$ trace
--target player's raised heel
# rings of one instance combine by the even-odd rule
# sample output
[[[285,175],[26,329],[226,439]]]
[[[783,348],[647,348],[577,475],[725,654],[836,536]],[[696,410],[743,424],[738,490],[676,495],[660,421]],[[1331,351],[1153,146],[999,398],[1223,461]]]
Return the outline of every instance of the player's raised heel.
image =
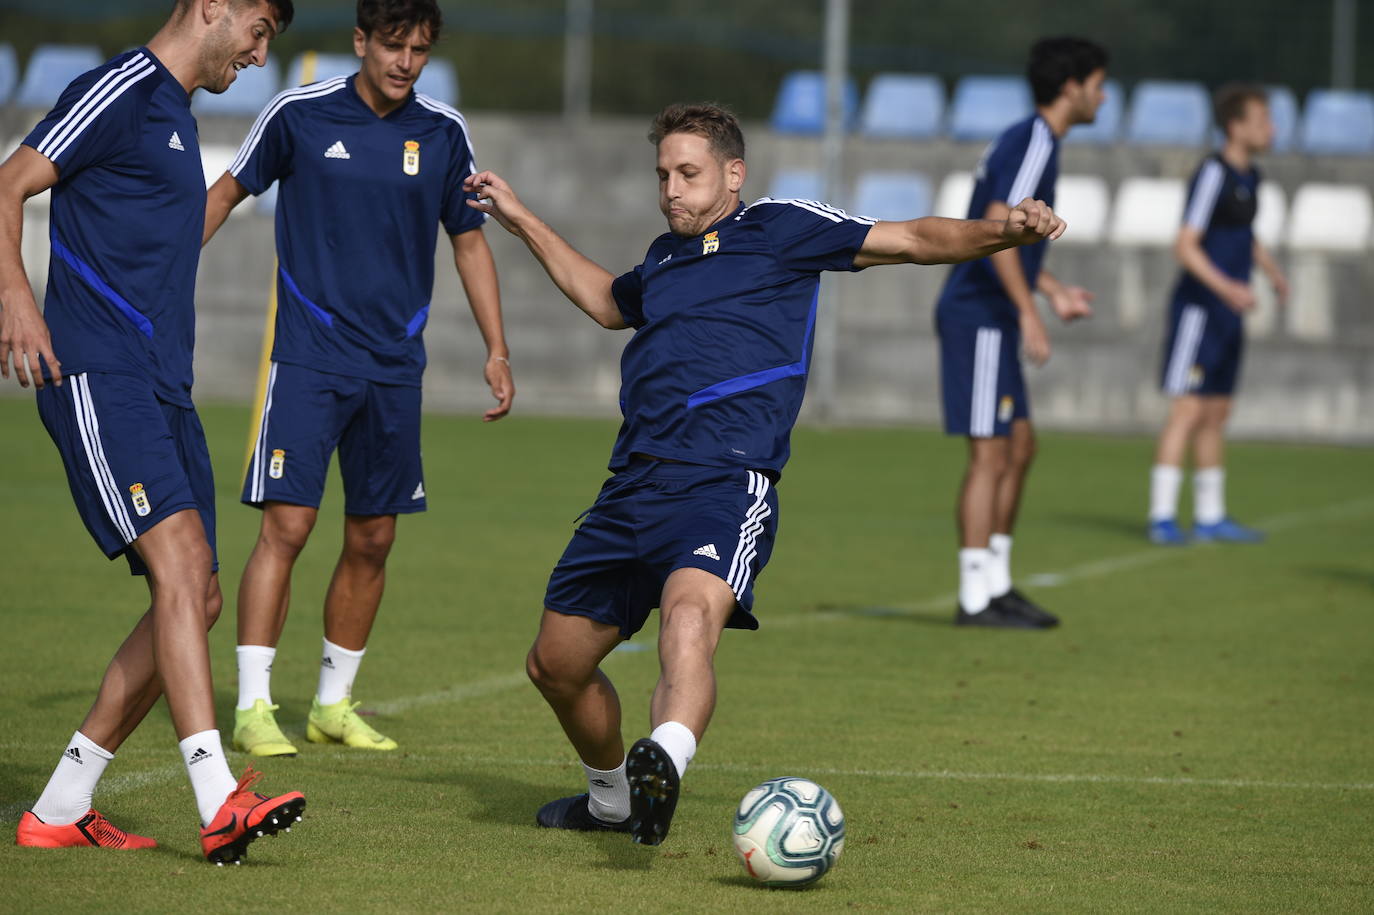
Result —
[[[642,738],[635,743],[627,757],[626,770],[630,788],[631,802],[630,830],[633,841],[639,844],[654,846],[661,844],[668,834],[680,790],[680,779],[671,757],[658,743],[649,738]]]

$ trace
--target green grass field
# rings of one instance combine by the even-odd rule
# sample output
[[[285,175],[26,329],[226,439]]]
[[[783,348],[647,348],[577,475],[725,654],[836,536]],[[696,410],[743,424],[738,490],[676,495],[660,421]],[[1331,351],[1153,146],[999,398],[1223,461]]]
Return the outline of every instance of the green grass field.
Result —
[[[955,578],[952,508],[963,448],[931,430],[799,430],[781,488],[781,537],[758,588],[762,631],[727,633],[718,656],[720,708],[688,776],[671,839],[652,850],[623,838],[539,831],[532,816],[543,801],[582,790],[582,776],[553,718],[522,673],[548,573],[602,478],[614,424],[517,416],[491,427],[467,417],[426,419],[428,515],[403,519],[381,615],[355,691],[403,750],[382,756],[314,747],[302,738],[318,664],[321,598],[339,545],[341,496],[333,489],[293,582],[295,605],[274,669],[279,718],[303,748],[298,759],[261,762],[268,787],[307,793],[307,819],[289,835],[256,843],[244,868],[216,869],[200,860],[194,806],[162,705],[118,754],[95,800],[116,823],[159,839],[156,852],[38,851],[0,844],[0,911],[309,911],[1028,911],[1367,912],[1374,908],[1374,506],[1369,450],[1236,444],[1229,464],[1232,513],[1271,532],[1264,546],[1152,549],[1141,537],[1150,442],[1045,434],[1016,544],[1018,582],[1066,620],[1056,632],[963,631],[950,626]],[[5,729],[0,738],[0,826],[12,831],[85,712],[107,659],[143,607],[147,591],[118,564],[103,561],[72,510],[63,472],[28,400],[0,401],[4,438],[0,677]],[[727,835],[734,804],[757,781],[780,774],[810,775],[835,793],[849,818],[847,847],[834,872],[808,891],[757,889],[736,864]],[[202,410],[220,477],[219,538],[227,611],[212,637],[221,725],[229,730],[235,694],[232,605],[258,515],[236,504],[247,411],[216,406]],[[651,627],[606,662],[625,703],[628,739],[647,733],[647,701],[657,670]]]

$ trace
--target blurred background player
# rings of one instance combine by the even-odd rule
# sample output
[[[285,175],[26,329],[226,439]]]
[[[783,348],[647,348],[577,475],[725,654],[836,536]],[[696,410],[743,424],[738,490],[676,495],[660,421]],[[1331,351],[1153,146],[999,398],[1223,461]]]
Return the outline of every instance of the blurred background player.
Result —
[[[1013,588],[1010,567],[1012,536],[1025,480],[1036,450],[1020,356],[1022,351],[1036,365],[1049,360],[1050,344],[1033,293],[1044,293],[1056,315],[1067,322],[1090,315],[1091,294],[1080,287],[1065,285],[1041,266],[1048,246],[1042,242],[954,267],[945,283],[936,310],[946,433],[968,438],[968,462],[959,497],[959,593],[955,624],[1023,628],[1049,628],[1059,621]],[[1005,130],[987,150],[978,166],[968,218],[1005,219],[1010,204],[1030,197],[1054,204],[1060,140],[1072,125],[1092,123],[1104,98],[1107,54],[1101,47],[1082,38],[1064,37],[1039,40],[1032,48],[1027,72],[1037,112]]]
[[[293,18],[291,0],[180,0],[163,28],[148,42],[74,79],[55,106],[0,169],[0,371],[8,378],[11,353],[20,385],[36,384],[39,415],[59,450],[81,518],[108,558],[125,555],[134,574],[147,575],[152,604],[110,662],[94,705],[67,747],[43,793],[18,824],[19,846],[147,848],[157,843],[115,827],[91,807],[93,792],[114,753],[164,692],[200,815],[203,853],[216,864],[240,860],[250,842],[299,820],[306,801],[297,791],[270,799],[249,789],[258,776],[250,768],[237,785],[228,767],[215,721],[207,633],[222,608],[215,552],[214,486],[206,441],[191,399],[195,281],[205,206],[204,181],[190,96],[198,88],[223,93],[244,67],[265,64],[268,44]],[[23,201],[51,187],[51,264],[44,315],[40,316],[25,276],[19,248]]]
[[[653,242],[642,264],[618,278],[582,255],[527,209],[503,180],[490,171],[469,178],[466,187],[484,195],[479,206],[525,243],[563,293],[603,328],[634,328],[621,359],[623,424],[612,453],[608,479],[550,577],[540,629],[526,661],[529,676],[550,704],[584,765],[589,793],[552,801],[537,812],[537,823],[548,828],[627,831],[638,844],[658,845],[668,834],[681,780],[715,708],[713,656],[724,627],[755,629],[753,583],[771,555],[777,524],[776,483],[790,452],[789,437],[804,395],[822,270],[847,271],[878,264],[949,263],[1062,234],[1062,225],[1045,204],[1027,200],[998,220],[925,219],[873,223],[815,201],[763,199],[744,207],[739,197],[746,175],[744,139],[734,114],[718,106],[675,104],[659,112],[648,135],[657,150],[660,207],[670,229]],[[655,606],[662,610],[658,646],[662,672],[651,701],[652,733],[624,753],[619,696],[598,665],[617,645],[640,629]]]
[[[278,302],[269,382],[241,500],[262,509],[260,533],[241,580],[238,602],[238,694],[234,746],[260,757],[296,754],[274,719],[269,676],[288,609],[291,570],[315,523],[332,454],[337,446],[345,493],[344,545],[325,599],[323,650],[318,687],[307,719],[307,739],[375,750],[394,750],[395,741],[377,732],[357,714],[351,691],[383,593],[386,560],[394,541],[397,515],[426,510],[420,447],[421,377],[426,362],[422,334],[430,311],[438,225],[450,235],[456,265],[488,353],[484,374],[498,405],[485,413],[487,422],[506,416],[514,394],[494,262],[481,228],[486,217],[465,205],[462,181],[475,170],[466,123],[457,110],[413,90],[443,23],[434,0],[359,0],[354,40],[360,71],[281,93],[263,110],[226,174],[210,189],[205,234],[207,242],[237,203],[281,180],[277,210]]]
[[[1275,135],[1265,90],[1258,86],[1234,83],[1222,86],[1214,96],[1215,122],[1226,138],[1222,149],[1207,156],[1191,179],[1183,223],[1173,250],[1183,269],[1173,295],[1161,369],[1162,389],[1172,398],[1169,416],[1159,437],[1151,480],[1149,537],[1155,544],[1176,545],[1188,541],[1175,519],[1183,465],[1190,446],[1193,454],[1194,539],[1206,541],[1258,542],[1264,535],[1229,518],[1225,504],[1224,432],[1238,378],[1244,343],[1243,315],[1256,305],[1250,282],[1253,265],[1258,264],[1273,285],[1281,303],[1288,297],[1287,279],[1253,232],[1260,175],[1252,159],[1269,148]]]

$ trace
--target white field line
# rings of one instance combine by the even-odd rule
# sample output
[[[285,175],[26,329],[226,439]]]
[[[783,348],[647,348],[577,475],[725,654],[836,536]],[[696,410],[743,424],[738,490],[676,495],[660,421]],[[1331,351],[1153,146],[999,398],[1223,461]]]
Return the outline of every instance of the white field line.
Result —
[[[1374,790],[1374,783],[1313,783],[1266,781],[1239,779],[1208,779],[1065,774],[965,773],[942,771],[915,771],[812,769],[815,774],[859,777],[964,780],[997,780],[1054,783],[1083,782],[1306,790]],[[1189,554],[1186,548],[1159,547],[1089,562],[1062,571],[1030,576],[1027,582],[1044,588],[1149,565]],[[382,714],[395,714],[414,708],[446,703],[459,703],[521,687],[527,680],[522,672],[491,677],[417,696],[403,697],[377,704],[373,707]],[[1374,499],[1339,503],[1314,510],[1289,513],[1265,519],[1256,526],[1267,532],[1278,532],[1315,523],[1361,516],[1374,509]],[[168,781],[182,772],[182,765],[173,765],[150,770],[130,772],[102,780],[98,793],[104,797]],[[828,611],[792,615],[768,622],[768,628],[782,628],[811,622],[854,618],[851,614]],[[958,597],[953,593],[891,608],[907,612],[928,612],[947,608]],[[0,822],[14,822],[32,802],[19,802],[0,807]],[[755,771],[757,767],[703,764],[697,767],[722,771]],[[508,764],[566,765],[556,761],[504,761]],[[489,761],[473,758],[467,761],[481,764]],[[607,658],[629,653],[617,651]]]

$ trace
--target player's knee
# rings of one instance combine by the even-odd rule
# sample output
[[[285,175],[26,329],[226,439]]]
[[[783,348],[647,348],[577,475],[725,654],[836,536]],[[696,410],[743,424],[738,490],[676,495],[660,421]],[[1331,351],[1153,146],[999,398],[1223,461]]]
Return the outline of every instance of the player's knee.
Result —
[[[663,609],[665,619],[660,633],[659,648],[661,656],[687,656],[705,654],[709,656],[715,640],[714,635],[716,630],[708,604],[694,595],[676,601]]]
[[[288,516],[279,516],[270,514],[265,516],[260,535],[260,543],[279,555],[294,559],[304,547],[313,529],[315,521],[313,514],[308,516],[296,514]]]
[[[346,551],[350,559],[379,567],[384,566],[395,540],[395,526],[378,526],[367,526],[360,530],[350,531],[346,541]]]
[[[1008,451],[1007,447],[995,447],[990,440],[987,447],[976,447],[971,450],[969,462],[969,470],[972,474],[999,476],[1006,472],[1009,462]]]
[[[1016,442],[1011,457],[1011,463],[1017,470],[1024,470],[1031,465],[1038,451],[1038,443],[1036,437],[1032,434]]]
[[[542,652],[537,641],[527,654],[526,663],[526,673],[530,680],[543,695],[553,697],[569,691],[571,683],[566,671],[562,669]]]
[[[205,612],[207,631],[213,628],[220,616],[223,606],[223,599],[222,592],[217,584],[211,587],[206,601]]]

